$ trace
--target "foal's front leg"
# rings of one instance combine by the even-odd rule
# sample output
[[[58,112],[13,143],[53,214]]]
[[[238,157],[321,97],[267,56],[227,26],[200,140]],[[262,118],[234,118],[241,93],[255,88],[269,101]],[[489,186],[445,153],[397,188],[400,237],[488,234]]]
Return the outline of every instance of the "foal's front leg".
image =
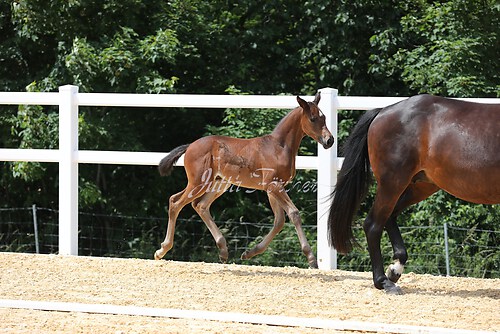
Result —
[[[285,221],[284,211],[281,207],[276,199],[268,195],[271,207],[275,217],[273,227],[269,233],[264,237],[262,241],[250,250],[245,251],[241,256],[241,259],[244,260],[249,259],[257,255],[262,253],[266,250],[270,243],[274,238],[282,229],[284,225]]]
[[[317,269],[318,267],[317,261],[315,256],[307,240],[307,238],[302,228],[302,224],[299,211],[293,203],[286,192],[284,188],[278,187],[269,192],[269,197],[275,199],[285,211],[294,225],[301,245],[301,248],[307,259],[310,267]]]

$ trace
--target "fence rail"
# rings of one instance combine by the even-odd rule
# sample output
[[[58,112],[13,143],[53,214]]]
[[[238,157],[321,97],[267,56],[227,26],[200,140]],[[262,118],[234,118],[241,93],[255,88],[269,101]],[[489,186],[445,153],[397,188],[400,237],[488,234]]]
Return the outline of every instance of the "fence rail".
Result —
[[[78,164],[83,163],[97,163],[143,165],[155,165],[166,153],[138,152],[115,152],[78,150],[78,111],[80,106],[162,107],[210,108],[296,108],[296,99],[291,96],[256,96],[162,94],[164,95],[136,94],[80,93],[77,86],[67,85],[59,87],[59,92],[39,93],[0,92],[0,104],[21,105],[54,105],[59,107],[59,150],[37,149],[0,149],[0,161],[22,161],[55,162],[59,163],[59,193],[58,234],[59,238],[58,249],[60,254],[78,255]],[[321,269],[332,269],[337,267],[336,253],[327,243],[327,214],[329,206],[327,199],[336,183],[337,171],[342,161],[337,155],[337,142],[328,150],[318,149],[318,157],[297,157],[297,169],[318,169],[317,183],[317,242],[318,264]],[[366,110],[396,103],[404,99],[393,97],[345,97],[337,96],[337,90],[323,87],[320,107],[327,117],[327,125],[337,139],[337,110]],[[500,99],[467,99],[475,102],[492,103],[500,103]],[[183,165],[181,160],[178,165]]]

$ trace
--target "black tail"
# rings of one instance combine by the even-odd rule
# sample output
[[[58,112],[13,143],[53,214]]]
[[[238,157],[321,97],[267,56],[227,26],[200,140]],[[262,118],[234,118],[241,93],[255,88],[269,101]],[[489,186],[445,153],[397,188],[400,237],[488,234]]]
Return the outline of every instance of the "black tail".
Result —
[[[188,148],[190,144],[186,144],[178,147],[174,149],[165,157],[160,161],[158,169],[161,176],[167,176],[171,174],[174,165],[181,156],[185,153]]]
[[[328,229],[329,243],[338,251],[345,254],[352,250],[355,239],[352,232],[352,222],[355,215],[367,193],[372,179],[371,175],[367,144],[367,138],[368,130],[372,122],[379,113],[381,109],[375,109],[367,112],[363,115],[355,127],[353,131],[342,148],[345,159],[339,173],[337,183],[335,189],[332,194],[333,200],[328,219]]]

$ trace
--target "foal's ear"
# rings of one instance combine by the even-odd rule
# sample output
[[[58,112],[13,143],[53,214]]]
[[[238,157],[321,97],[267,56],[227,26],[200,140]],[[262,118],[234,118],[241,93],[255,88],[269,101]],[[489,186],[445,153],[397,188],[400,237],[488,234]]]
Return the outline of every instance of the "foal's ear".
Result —
[[[315,98],[313,102],[313,104],[314,102],[317,106],[319,102],[321,97],[321,93],[322,92],[318,91],[315,96]]]
[[[300,106],[305,112],[309,112],[309,106],[307,102],[298,96],[297,95],[297,100]]]

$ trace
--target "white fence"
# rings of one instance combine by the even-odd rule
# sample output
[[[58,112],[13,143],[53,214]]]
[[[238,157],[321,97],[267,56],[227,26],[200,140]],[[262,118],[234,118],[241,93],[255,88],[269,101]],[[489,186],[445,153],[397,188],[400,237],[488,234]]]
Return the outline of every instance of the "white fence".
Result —
[[[59,88],[59,92],[41,93],[24,93],[0,92],[0,104],[21,105],[59,105],[59,150],[43,149],[10,149],[0,148],[0,161],[22,161],[55,162],[59,163],[59,253],[66,255],[78,255],[78,167],[79,163],[103,164],[156,165],[167,153],[78,150],[78,114],[79,106],[157,107],[210,108],[269,108],[292,109],[298,105],[294,96],[181,95],[177,94],[154,95],[144,94],[79,93],[76,86],[67,85]],[[341,159],[337,157],[337,140],[330,150],[324,150],[320,144],[317,156],[298,156],[296,165],[297,169],[317,169],[317,197],[317,256],[320,269],[333,269],[337,267],[335,251],[327,245],[327,217],[330,204],[328,198],[336,183],[337,171],[341,165]],[[336,140],[337,138],[337,110],[367,110],[392,104],[404,99],[391,97],[347,97],[337,96],[337,89],[325,88],[320,90],[322,95],[320,106],[327,118],[327,125]],[[500,99],[467,99],[478,102],[500,103]],[[303,97],[310,101],[314,97]],[[180,159],[178,165],[183,165]]]

